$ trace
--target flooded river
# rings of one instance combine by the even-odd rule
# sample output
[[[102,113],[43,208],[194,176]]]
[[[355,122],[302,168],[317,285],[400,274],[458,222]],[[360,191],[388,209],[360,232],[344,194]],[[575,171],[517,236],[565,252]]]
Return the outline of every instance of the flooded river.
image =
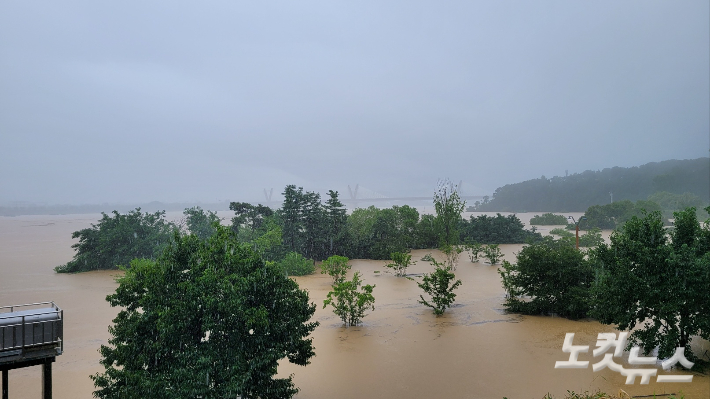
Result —
[[[313,335],[316,355],[309,366],[301,367],[284,362],[278,371],[283,375],[293,374],[296,385],[300,388],[299,399],[364,398],[542,398],[547,392],[560,396],[568,390],[581,391],[598,389],[617,394],[621,388],[633,396],[683,392],[687,398],[710,398],[710,377],[696,373],[691,384],[660,383],[625,385],[625,377],[606,369],[595,373],[590,369],[554,370],[555,361],[569,359],[561,349],[565,333],[575,332],[575,345],[594,345],[598,332],[615,332],[613,328],[590,320],[572,321],[563,318],[506,314],[502,309],[504,294],[496,266],[471,262],[463,255],[455,274],[463,282],[457,293],[456,304],[441,317],[435,317],[430,309],[416,302],[421,292],[415,282],[385,273],[384,261],[352,260],[353,270],[362,271],[365,283],[375,284],[376,310],[367,315],[362,326],[344,328],[330,308],[322,310],[322,303],[330,288],[330,277],[318,274],[296,278],[300,286],[308,290],[312,301],[318,305],[314,318],[321,323]],[[117,312],[103,299],[116,288],[115,271],[92,272],[73,275],[54,274],[52,268],[71,259],[73,255],[71,233],[96,222],[101,215],[0,217],[0,306],[53,300],[65,311],[65,351],[53,366],[54,397],[61,399],[90,398],[94,387],[88,376],[100,371],[98,347],[109,339],[107,328]],[[10,371],[10,398],[40,398],[41,373],[40,366]],[[407,271],[414,275],[431,271],[432,267],[427,262],[419,261]],[[506,259],[512,261],[522,245],[501,245]],[[696,342],[694,349],[700,356],[710,347],[707,342]],[[599,361],[590,354],[581,354],[579,360]],[[413,259],[419,259],[429,251],[413,251]],[[527,224],[531,215],[519,215]],[[616,361],[629,368],[625,360]]]

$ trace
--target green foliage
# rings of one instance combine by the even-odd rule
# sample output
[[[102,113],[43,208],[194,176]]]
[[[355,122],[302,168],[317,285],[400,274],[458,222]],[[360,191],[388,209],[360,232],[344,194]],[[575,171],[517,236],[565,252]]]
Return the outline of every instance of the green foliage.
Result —
[[[567,218],[561,215],[550,213],[546,213],[542,215],[535,215],[530,221],[531,225],[567,225]]]
[[[352,267],[349,263],[349,259],[346,257],[336,255],[330,256],[330,257],[321,263],[321,274],[327,274],[333,278],[333,285],[336,285],[346,280],[347,271]]]
[[[359,324],[366,314],[366,310],[374,310],[374,305],[375,299],[372,293],[376,285],[364,285],[360,291],[361,282],[360,272],[355,272],[352,279],[348,281],[340,281],[333,286],[333,290],[328,293],[327,297],[324,301],[324,308],[331,305],[335,314],[338,315],[346,326],[351,326]]]
[[[470,251],[470,252],[469,256],[472,263],[476,263],[480,261],[479,260],[480,255],[483,251],[483,245],[475,242],[468,244],[466,244],[465,248]]]
[[[232,227],[234,231],[240,233],[242,242],[246,242],[254,240],[258,234],[257,231],[266,223],[266,219],[274,213],[269,207],[259,204],[255,206],[249,203],[243,202],[231,202],[229,208],[235,212],[235,215],[232,219]]]
[[[410,249],[418,246],[419,214],[417,210],[411,207],[405,206],[394,206],[390,208],[378,209],[373,206],[366,208],[359,208],[354,210],[347,220],[347,235],[351,244],[345,249],[350,258],[389,259],[391,252],[406,252]]]
[[[286,273],[287,275],[296,276],[300,276],[312,274],[315,270],[315,267],[312,260],[307,259],[300,254],[295,252],[289,252],[282,260],[277,263],[279,269]]]
[[[406,252],[411,248],[415,247],[417,243],[416,231],[419,218],[419,214],[417,210],[406,205],[400,206],[395,205],[390,208],[380,209],[377,213],[377,217],[372,228],[372,236],[373,240],[372,244],[369,248],[369,259],[388,259],[392,252]]]
[[[688,160],[673,160],[651,163],[637,167],[625,168],[617,167],[609,168],[599,171],[587,171],[566,176],[557,176],[549,179],[544,177],[504,186],[496,189],[490,202],[476,207],[475,211],[520,212],[576,212],[583,211],[593,205],[606,204],[610,203],[612,192],[614,202],[622,200],[644,200],[656,192],[663,191],[679,194],[688,192],[701,198],[710,198],[710,188],[707,177],[710,173],[710,163],[707,157]]]
[[[386,266],[394,271],[396,276],[400,277],[405,275],[408,267],[416,263],[416,261],[412,262],[411,260],[412,256],[411,254],[397,252],[393,252],[391,255],[392,263],[387,264]]]
[[[336,254],[344,254],[346,249],[347,241],[346,229],[347,217],[345,205],[338,199],[338,191],[328,190],[328,199],[324,207],[324,231],[327,241],[328,248],[326,252],[328,256]]]
[[[595,205],[588,208],[584,216],[588,219],[579,223],[580,229],[590,229],[594,228],[603,229],[613,229],[621,225],[634,216],[640,216],[645,212],[660,211],[658,204],[648,201],[639,200],[635,204],[627,200],[625,201],[620,201],[605,205]]]
[[[216,231],[214,225],[215,223],[219,224],[221,220],[217,215],[216,212],[210,211],[205,212],[201,207],[198,206],[190,208],[184,210],[185,220],[189,233],[195,235],[199,238],[205,240],[212,236]]]
[[[604,241],[600,229],[591,229],[581,236],[580,234],[579,242],[579,246],[582,247],[592,248],[601,245]]]
[[[525,246],[517,255],[515,265],[504,260],[500,273],[504,288],[507,293],[505,306],[508,311],[526,314],[554,314],[575,319],[586,317],[590,307],[590,287],[594,277],[594,270],[584,258],[584,253],[561,241],[556,241],[549,236],[542,241]]]
[[[55,271],[59,273],[65,272],[69,273],[102,269],[116,269],[120,265],[129,265],[130,261],[136,258],[154,259],[158,256],[171,240],[172,232],[177,227],[173,224],[168,222],[164,219],[165,212],[143,213],[138,208],[123,215],[114,210],[112,217],[104,213],[100,220],[89,228],[75,231],[71,237],[80,241],[72,245],[76,252],[73,259],[66,264],[55,267]]]
[[[374,242],[374,225],[378,219],[379,209],[373,206],[366,208],[357,208],[349,215],[346,223],[346,227],[350,244],[348,252],[350,258],[368,258],[369,250]]]
[[[666,191],[662,191],[654,193],[648,197],[648,201],[656,203],[664,210],[668,210],[675,211],[693,207],[697,209],[701,208],[703,204],[703,200],[698,195],[688,192],[680,194],[671,193]]]
[[[431,302],[424,299],[423,295],[420,295],[420,299],[418,302],[433,309],[434,313],[438,316],[444,313],[446,309],[452,305],[455,299],[456,295],[453,291],[461,285],[461,280],[455,280],[455,275],[451,270],[451,268],[432,259],[431,263],[436,267],[434,272],[424,275],[422,281],[417,283],[420,288],[431,297]]]
[[[439,246],[445,246],[456,245],[459,241],[459,225],[462,213],[465,208],[465,201],[461,199],[457,191],[457,187],[448,180],[444,180],[439,182],[437,190],[434,194],[433,200],[436,213],[435,224],[439,239]]]
[[[550,234],[557,235],[563,238],[575,238],[575,234],[572,233],[565,229],[561,228],[555,228],[550,231]]]
[[[444,254],[445,258],[445,265],[452,270],[456,270],[457,265],[460,257],[460,254],[464,251],[464,247],[460,245],[445,245],[440,248],[440,251]]]
[[[272,261],[279,258],[282,250],[282,229],[275,220],[273,216],[268,218],[262,225],[258,231],[258,236],[249,243],[257,253],[259,253],[263,259]]]
[[[600,245],[604,242],[601,232],[601,230],[597,228],[594,228],[579,236],[579,247],[596,247]],[[564,242],[573,247],[576,247],[576,235],[564,229],[556,228],[549,233],[561,236],[560,240]]]
[[[436,248],[439,244],[439,239],[437,231],[436,232],[435,216],[430,214],[423,214],[416,227],[417,243],[415,248]]]
[[[483,253],[485,258],[488,259],[489,263],[492,265],[498,264],[503,257],[504,256],[501,251],[498,244],[491,244],[483,247]]]
[[[523,243],[540,239],[541,235],[534,231],[529,231],[524,229],[524,225],[517,216],[513,215],[504,216],[497,214],[494,218],[486,215],[481,215],[477,217],[470,216],[469,220],[461,219],[460,224],[461,238],[463,242],[474,242],[494,244]]]
[[[275,378],[280,359],[287,358],[293,364],[307,365],[314,354],[310,334],[319,323],[309,321],[315,311],[315,305],[309,303],[308,293],[272,265],[266,264],[250,248],[239,243],[231,230],[219,226],[217,232],[206,242],[193,235],[180,237],[176,233],[174,241],[156,261],[136,260],[119,280],[116,292],[106,298],[110,304],[121,309],[109,329],[111,336],[109,343],[100,347],[101,362],[106,371],[91,376],[97,389],[93,395],[99,398],[214,398],[218,397],[267,398],[290,398],[298,391],[291,378]]]
[[[601,244],[591,255],[599,271],[599,275],[593,287],[595,306],[591,314],[602,323],[618,325],[618,329],[632,331],[629,337],[630,345],[640,345],[647,354],[658,346],[658,357],[665,358],[671,356],[677,347],[685,347],[685,357],[693,362],[694,357],[690,348],[691,336],[710,338],[710,298],[708,291],[710,284],[710,226],[707,221],[703,227],[698,223],[694,207],[674,213],[675,221],[674,229],[671,234],[664,228],[660,212],[652,212],[639,217],[634,216],[620,229],[612,233],[609,244]]]

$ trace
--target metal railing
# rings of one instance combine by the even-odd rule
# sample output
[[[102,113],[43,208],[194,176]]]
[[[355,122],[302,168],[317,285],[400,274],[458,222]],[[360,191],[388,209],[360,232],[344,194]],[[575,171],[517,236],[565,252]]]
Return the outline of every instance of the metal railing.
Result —
[[[20,352],[27,348],[51,344],[58,344],[59,354],[63,352],[63,311],[53,301],[0,307],[0,357],[5,351]],[[38,309],[27,309],[25,308],[49,304],[49,307]]]

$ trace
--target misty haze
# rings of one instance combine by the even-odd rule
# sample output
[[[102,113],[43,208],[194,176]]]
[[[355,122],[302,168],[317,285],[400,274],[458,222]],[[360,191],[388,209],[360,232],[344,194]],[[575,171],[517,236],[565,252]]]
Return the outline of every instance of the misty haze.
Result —
[[[439,397],[568,399],[665,397],[710,398],[710,37],[710,6],[707,1],[589,2],[540,1],[370,2],[125,2],[41,1],[0,4],[0,367],[11,398],[41,397],[48,372],[54,397],[426,398]],[[27,323],[15,306],[48,301],[63,309],[63,336],[33,347],[9,334]],[[626,376],[609,368],[593,372],[598,334],[629,332],[629,346],[613,360],[628,370],[656,366],[650,384],[627,384]],[[568,333],[575,333],[574,345],[590,345],[587,369],[560,370],[555,363],[573,358],[562,349]],[[662,361],[680,348],[692,365],[663,370]],[[630,365],[632,344],[656,359],[645,366]],[[49,351],[50,372],[35,360],[41,350]],[[659,376],[692,377],[692,382],[659,382]]]

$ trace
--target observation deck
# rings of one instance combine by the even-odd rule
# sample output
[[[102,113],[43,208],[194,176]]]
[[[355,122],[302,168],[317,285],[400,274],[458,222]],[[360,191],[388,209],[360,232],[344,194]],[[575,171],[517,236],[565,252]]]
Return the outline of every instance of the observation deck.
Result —
[[[43,365],[43,398],[51,399],[51,363],[55,361],[57,356],[63,354],[63,311],[53,302],[43,302],[30,304],[6,306],[0,307],[0,371],[2,371],[2,399],[8,399],[8,370],[38,365]]]

